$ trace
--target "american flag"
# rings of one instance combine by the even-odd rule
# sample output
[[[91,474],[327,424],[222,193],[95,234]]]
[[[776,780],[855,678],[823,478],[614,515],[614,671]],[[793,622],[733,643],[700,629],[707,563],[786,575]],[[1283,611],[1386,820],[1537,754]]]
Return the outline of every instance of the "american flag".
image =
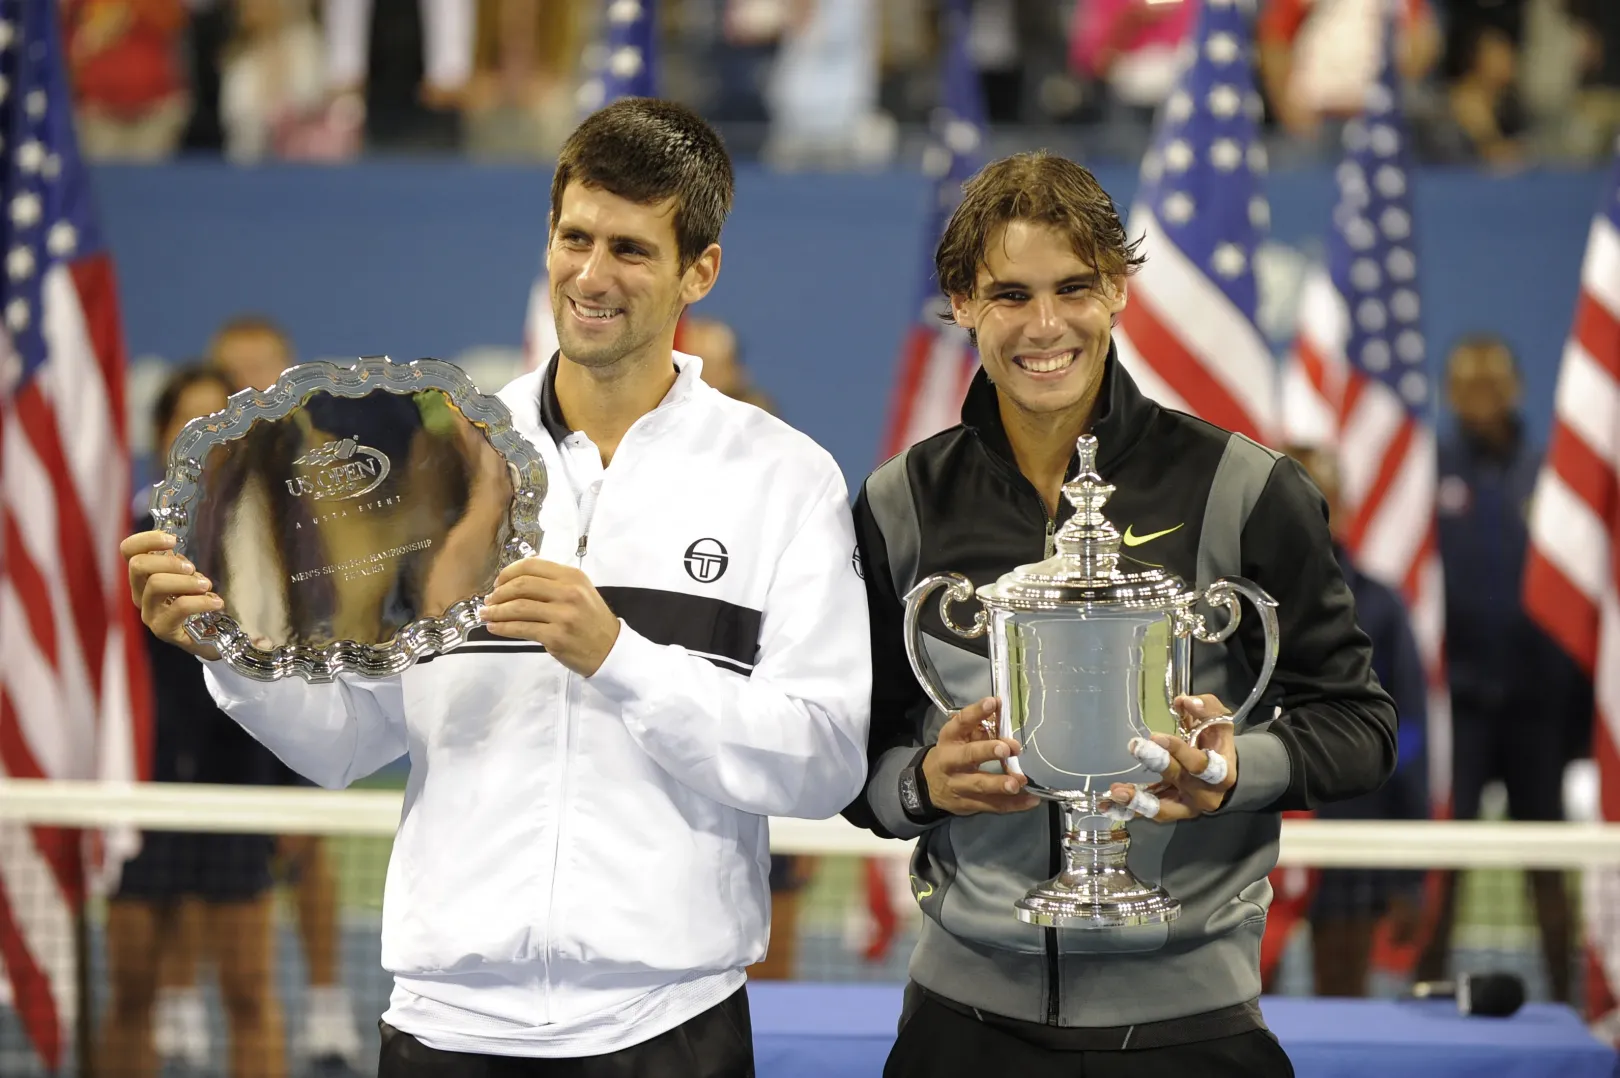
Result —
[[[1399,591],[1407,604],[1429,684],[1426,731],[1431,798],[1442,811],[1448,801],[1450,752],[1449,705],[1443,658],[1444,602],[1434,505],[1437,465],[1431,382],[1426,371],[1409,175],[1408,131],[1401,111],[1398,73],[1394,62],[1395,12],[1385,18],[1382,61],[1377,81],[1369,86],[1363,112],[1343,130],[1344,156],[1337,170],[1338,198],[1326,247],[1326,265],[1312,268],[1302,289],[1297,336],[1282,377],[1280,429],[1287,441],[1332,449],[1340,468],[1340,520],[1335,527],[1361,571]],[[1276,897],[1262,949],[1264,961],[1275,961],[1309,902],[1315,876],[1295,869],[1273,873]],[[1417,740],[1403,732],[1402,753],[1413,752]]]
[[[602,13],[603,33],[598,67],[580,88],[578,104],[584,115],[623,97],[655,97],[657,82],[657,8],[655,0],[605,0]],[[549,292],[549,282],[543,266],[532,287],[525,320],[525,365],[531,370],[548,360],[558,345]]]
[[[925,154],[924,167],[936,180],[921,251],[916,316],[903,343],[893,395],[878,459],[885,460],[918,441],[959,423],[962,400],[980,362],[966,331],[941,319],[949,306],[938,290],[933,252],[962,195],[962,186],[984,162],[983,146],[987,135],[987,116],[977,72],[968,52],[968,0],[949,0],[941,9],[943,50],[940,68],[940,103],[932,117],[934,137]],[[909,905],[909,872],[903,859],[867,859],[863,874],[867,899],[865,939],[859,944],[864,957],[870,962],[884,961],[900,929],[902,896]]]
[[[56,5],[29,0],[0,2],[0,114],[3,151],[0,198],[5,269],[0,292],[0,611],[0,771],[11,777],[128,780],[145,773],[149,702],[141,636],[117,546],[130,527],[129,461],[124,394],[125,358],[111,262],[91,202],[88,177],[79,157]],[[79,832],[0,823],[0,954],[26,1030],[46,1067],[56,1069],[76,1016],[74,921],[88,882]]]
[[[1369,87],[1365,110],[1344,129],[1345,155],[1337,170],[1338,195],[1324,266],[1313,269],[1302,289],[1298,334],[1283,377],[1282,427],[1289,441],[1332,447],[1340,464],[1342,539],[1362,572],[1396,589],[1406,600],[1431,686],[1429,737],[1431,792],[1442,801],[1449,786],[1449,728],[1443,686],[1444,598],[1435,519],[1437,465],[1433,389],[1427,370],[1417,278],[1407,127],[1400,108],[1398,74],[1392,60],[1394,23],[1386,20],[1384,61],[1378,81]]]
[[[1556,391],[1553,433],[1531,504],[1530,545],[1524,583],[1524,602],[1529,613],[1593,676],[1596,710],[1591,751],[1599,773],[1602,818],[1610,823],[1620,821],[1620,156],[1590,231],[1574,322],[1563,356]],[[1620,1042],[1620,900],[1620,870],[1606,869],[1586,873],[1584,907],[1588,921],[1588,1012],[1611,1041]]]
[[[925,157],[925,167],[937,177],[922,254],[916,317],[906,336],[880,458],[887,459],[913,443],[959,422],[962,399],[979,362],[967,332],[940,319],[947,307],[935,280],[933,252],[948,220],[962,198],[962,186],[983,163],[982,147],[986,137],[986,111],[976,69],[968,54],[967,33],[968,13],[966,0],[952,0],[943,10],[945,47],[941,65],[941,103],[934,116],[935,138]]]
[[[1207,0],[1199,16],[1192,58],[1161,110],[1152,146],[1143,161],[1139,191],[1129,217],[1129,233],[1143,237],[1147,262],[1131,282],[1129,300],[1114,334],[1119,356],[1144,392],[1166,406],[1187,411],[1228,429],[1264,440],[1273,432],[1275,362],[1256,323],[1257,291],[1253,257],[1269,228],[1269,206],[1264,193],[1266,152],[1257,135],[1263,105],[1254,84],[1250,23],[1253,2]]]

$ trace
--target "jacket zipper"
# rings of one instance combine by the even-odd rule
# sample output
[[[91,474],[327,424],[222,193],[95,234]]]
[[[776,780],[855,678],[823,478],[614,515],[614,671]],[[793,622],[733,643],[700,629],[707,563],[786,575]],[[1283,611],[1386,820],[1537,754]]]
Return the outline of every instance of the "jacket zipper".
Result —
[[[576,565],[581,565],[587,550],[589,531],[604,479],[599,477],[587,489],[582,496],[579,508],[579,522],[580,532],[575,551]]]
[[[558,920],[555,902],[558,874],[565,837],[566,808],[570,801],[568,786],[570,774],[568,759],[571,741],[570,726],[574,710],[572,699],[576,675],[565,667],[562,691],[563,709],[559,753],[561,772],[556,833],[551,876],[551,892],[548,898],[545,955],[546,968],[545,981],[546,1012],[549,1020],[551,1013],[551,969],[554,959],[553,951],[555,944],[553,929]],[[596,478],[581,497],[578,508],[579,536],[575,549],[576,567],[581,566],[587,550],[589,531],[599,499],[606,471],[605,467],[602,474]],[[646,415],[635,420],[620,442],[621,451],[631,432],[644,422]]]
[[[552,1008],[552,969],[556,961],[554,932],[559,920],[556,906],[557,884],[562,852],[565,844],[565,831],[568,806],[571,800],[568,789],[570,770],[568,766],[574,673],[564,668],[559,754],[560,777],[556,817],[555,839],[550,877],[550,891],[547,904],[545,959],[545,1011],[548,1021],[554,1020]]]
[[[546,1014],[551,1015],[551,980],[550,971],[555,959],[553,930],[558,920],[555,902],[559,869],[566,838],[565,832],[567,807],[571,800],[568,793],[570,770],[568,760],[571,742],[570,729],[573,713],[572,698],[575,676],[573,672],[564,668],[561,696],[562,710],[558,752],[560,770],[558,809],[546,927]],[[576,565],[581,564],[586,551],[589,528],[599,496],[602,482],[600,476],[583,492],[578,509],[580,533],[575,552]]]

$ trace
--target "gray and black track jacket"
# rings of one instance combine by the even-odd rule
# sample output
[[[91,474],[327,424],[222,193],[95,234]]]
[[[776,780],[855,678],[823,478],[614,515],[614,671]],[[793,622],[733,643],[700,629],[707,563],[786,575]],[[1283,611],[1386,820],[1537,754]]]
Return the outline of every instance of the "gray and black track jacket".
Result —
[[[1266,876],[1276,863],[1281,812],[1354,797],[1378,788],[1395,768],[1396,711],[1372,672],[1369,641],[1357,626],[1353,601],[1334,556],[1323,498],[1296,463],[1237,435],[1143,397],[1110,349],[1094,433],[1099,441],[1098,472],[1117,488],[1104,511],[1123,534],[1122,570],[1159,566],[1202,588],[1221,576],[1246,576],[1278,600],[1281,652],[1267,696],[1240,728],[1238,784],[1220,811],[1183,824],[1132,821],[1129,865],[1141,880],[1161,884],[1182,903],[1181,917],[1167,925],[1103,930],[1045,930],[1016,920],[1014,901],[1059,869],[1059,807],[1047,802],[1025,813],[972,815],[919,824],[904,814],[898,777],[947,719],[925,699],[904,655],[901,596],[929,573],[958,570],[980,587],[1018,566],[1043,559],[1050,536],[1072,511],[1066,503],[1055,521],[1016,465],[998,413],[996,391],[980,370],[964,402],[962,424],[916,444],[872,473],[856,501],[855,523],[869,601],[874,672],[868,785],[843,815],[880,835],[919,839],[913,859],[913,890],[926,917],[909,970],[914,981],[937,995],[993,1014],[1052,1026],[1101,1027],[1136,1025],[1238,1007],[1258,1019],[1259,947],[1272,892]],[[1223,645],[1195,644],[1192,688],[1235,706],[1248,694],[1260,666],[1260,622],[1246,605],[1242,627]],[[967,702],[990,694],[991,674],[985,638],[966,642],[944,628],[931,601],[922,619],[923,643],[953,698]]]

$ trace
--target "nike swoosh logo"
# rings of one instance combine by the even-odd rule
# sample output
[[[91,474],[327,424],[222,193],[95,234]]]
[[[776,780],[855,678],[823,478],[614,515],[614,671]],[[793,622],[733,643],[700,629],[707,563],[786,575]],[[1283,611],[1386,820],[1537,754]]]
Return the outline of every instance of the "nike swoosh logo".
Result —
[[[1134,547],[1172,533],[1179,530],[1184,525],[1179,523],[1173,527],[1145,535],[1134,535],[1133,526],[1128,526],[1122,538],[1123,545]]]
[[[934,893],[934,887],[930,884],[919,880],[915,877],[911,878],[916,899],[920,901],[929,897]]]

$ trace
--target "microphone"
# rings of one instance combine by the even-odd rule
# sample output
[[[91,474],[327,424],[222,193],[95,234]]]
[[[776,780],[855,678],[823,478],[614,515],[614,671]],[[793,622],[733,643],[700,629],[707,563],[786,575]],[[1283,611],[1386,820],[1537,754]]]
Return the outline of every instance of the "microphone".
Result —
[[[1525,986],[1522,977],[1511,973],[1493,973],[1471,974],[1463,973],[1454,981],[1431,981],[1414,983],[1409,994],[1410,999],[1455,999],[1458,1013],[1465,1016],[1508,1017],[1517,1012],[1525,1001]]]

